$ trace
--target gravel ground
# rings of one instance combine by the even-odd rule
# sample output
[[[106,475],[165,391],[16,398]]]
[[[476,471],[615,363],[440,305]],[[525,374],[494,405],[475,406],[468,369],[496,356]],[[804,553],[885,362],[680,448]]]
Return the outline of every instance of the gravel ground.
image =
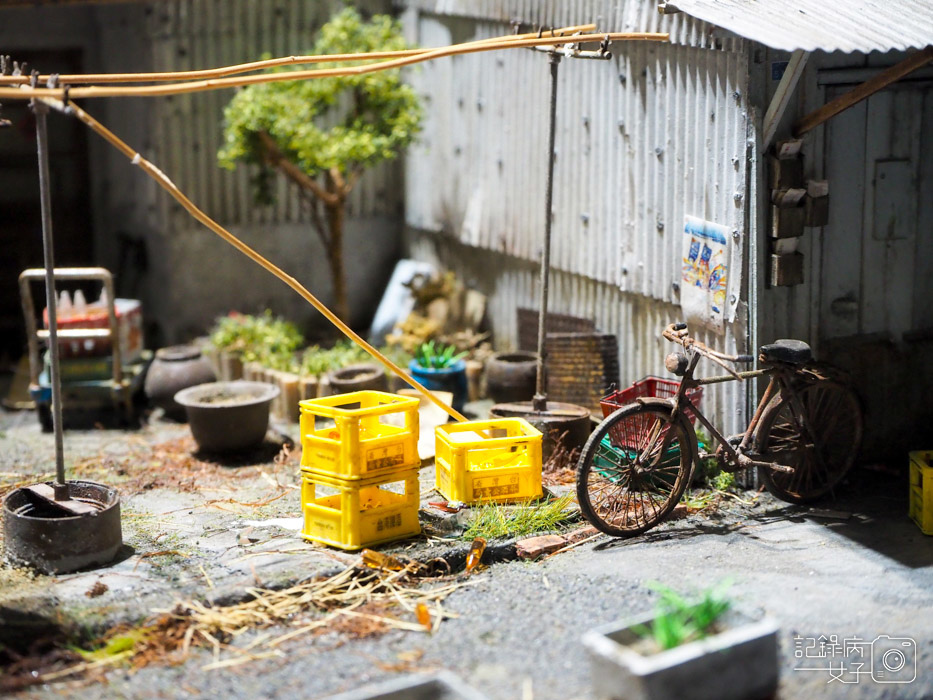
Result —
[[[16,694],[25,698],[78,697],[86,698],[289,697],[315,698],[406,673],[449,669],[489,698],[589,699],[590,669],[580,637],[589,628],[649,611],[655,596],[648,584],[658,581],[683,591],[698,590],[728,579],[737,607],[774,617],[780,625],[781,698],[932,698],[933,690],[933,616],[928,605],[933,581],[933,541],[906,518],[906,478],[864,470],[856,472],[835,501],[824,505],[845,514],[821,514],[761,496],[754,508],[734,504],[672,522],[631,540],[598,539],[539,562],[503,561],[470,576],[468,585],[453,593],[443,605],[459,617],[444,622],[435,634],[398,631],[361,639],[335,633],[301,637],[282,646],[283,657],[257,660],[234,668],[203,671],[214,660],[206,650],[195,650],[184,663],[110,672],[102,680],[49,684]],[[231,483],[221,481],[207,493],[155,488],[129,497],[128,504],[138,512],[162,512],[161,498],[184,498],[198,518],[182,513],[189,530],[178,544],[190,546],[189,555],[165,568],[135,563],[132,554],[122,566],[138,566],[162,593],[184,594],[205,588],[196,573],[199,566],[234,588],[246,585],[220,550],[249,517],[248,512],[199,511],[197,501],[233,491]],[[877,683],[864,674],[857,683],[832,682],[829,671],[800,671],[795,642],[822,636],[872,641],[880,635],[915,640],[917,677],[911,684]],[[38,433],[25,414],[5,414],[0,425],[0,473],[24,472],[51,454],[51,439]],[[118,455],[139,443],[179,438],[179,426],[153,425],[138,433],[69,433],[66,445],[73,459],[107,449]],[[235,486],[238,501],[271,492],[260,475],[250,474]],[[41,576],[32,583],[17,582],[21,602],[29,586],[48,605],[39,593],[62,585]],[[308,566],[340,568],[326,550],[309,548]],[[261,518],[294,515],[294,502],[277,502],[279,510],[261,512]],[[203,532],[227,528],[219,544],[205,547]],[[0,608],[9,600],[11,570],[5,569]],[[407,553],[419,559],[442,552],[419,545]],[[137,532],[140,552],[154,533]],[[108,573],[103,569],[81,582],[81,587]],[[150,605],[144,596],[135,602],[139,614]],[[256,639],[257,631],[237,641],[241,647]],[[297,576],[271,565],[268,571]]]

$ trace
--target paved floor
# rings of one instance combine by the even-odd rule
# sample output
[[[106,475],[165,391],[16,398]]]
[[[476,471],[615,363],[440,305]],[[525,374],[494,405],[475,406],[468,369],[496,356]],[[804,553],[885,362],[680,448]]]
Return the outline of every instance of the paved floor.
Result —
[[[117,670],[107,674],[107,683],[52,684],[22,692],[21,697],[153,698],[212,697],[319,697],[411,671],[451,670],[489,698],[589,699],[590,666],[579,637],[590,627],[649,611],[655,596],[649,586],[656,581],[683,591],[699,590],[729,579],[735,604],[751,613],[772,615],[780,625],[781,698],[933,698],[933,614],[929,604],[933,583],[933,538],[923,536],[906,516],[906,477],[859,470],[828,507],[839,513],[821,513],[781,503],[764,494],[754,507],[736,506],[671,522],[637,539],[601,538],[540,562],[507,561],[489,566],[446,600],[445,607],[460,617],[444,622],[437,633],[399,632],[358,640],[334,633],[300,639],[283,647],[284,655],[225,670],[203,671],[213,658],[199,650],[178,666],[154,665],[138,671]],[[235,467],[217,465],[196,475],[204,484],[155,479],[149,489],[132,469],[122,476],[100,471],[97,479],[122,479],[129,492],[124,523],[133,550],[115,567],[66,577],[29,579],[9,566],[0,570],[0,609],[9,610],[32,599],[38,606],[105,610],[116,620],[135,609],[138,615],[173,597],[209,592],[207,577],[228,595],[259,579],[282,582],[342,567],[348,556],[306,545],[286,529],[254,527],[258,541],[242,543],[236,536],[253,523],[297,516],[292,460],[274,464],[274,442],[263,462]],[[152,457],[151,444],[184,440],[180,426],[154,425],[134,434],[95,431],[67,434],[72,463],[91,455],[109,454],[108,470]],[[5,480],[32,470],[51,453],[51,438],[41,435],[26,414],[4,414],[0,423],[0,470]],[[875,681],[884,651],[907,639],[906,670],[916,667],[916,679],[906,684],[902,675]],[[812,659],[820,642],[834,642],[854,642],[876,666],[828,653]],[[112,583],[111,592],[93,600],[83,595],[97,579]],[[146,553],[175,549],[179,556],[142,558]],[[281,493],[285,494],[261,508],[253,505]],[[427,552],[418,545],[408,553],[417,557]],[[184,476],[185,461],[172,467]]]

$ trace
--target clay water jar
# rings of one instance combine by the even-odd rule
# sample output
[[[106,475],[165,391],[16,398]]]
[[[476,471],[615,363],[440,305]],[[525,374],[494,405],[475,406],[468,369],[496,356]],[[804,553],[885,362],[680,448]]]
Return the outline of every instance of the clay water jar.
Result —
[[[193,345],[175,345],[156,350],[155,357],[148,370],[144,384],[144,391],[151,404],[164,410],[166,417],[180,421],[185,421],[185,408],[174,400],[174,396],[182,390],[193,386],[216,381],[216,376],[209,359],[202,354],[199,348]]]
[[[518,351],[506,353],[497,353],[488,359],[486,365],[486,394],[497,403],[507,403],[525,401],[530,401],[535,394],[537,377],[537,354],[533,352]]]

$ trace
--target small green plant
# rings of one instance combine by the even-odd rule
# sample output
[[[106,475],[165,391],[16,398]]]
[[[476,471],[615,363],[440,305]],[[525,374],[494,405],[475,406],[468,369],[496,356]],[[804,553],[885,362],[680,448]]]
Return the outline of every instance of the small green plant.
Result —
[[[72,649],[82,655],[88,662],[111,662],[127,658],[135,653],[137,645],[144,641],[148,634],[147,630],[140,628],[133,628],[121,634],[116,635],[110,638],[99,648],[92,650],[88,650],[77,647]]]
[[[322,348],[316,345],[305,350],[300,361],[300,373],[304,375],[320,376],[331,370],[341,368],[348,365],[366,361],[370,356],[361,348],[348,340],[340,340],[332,348]]]
[[[478,509],[470,525],[463,534],[463,539],[471,541],[477,537],[491,539],[532,534],[556,529],[561,524],[575,518],[577,513],[567,508],[573,501],[573,494],[568,494],[559,498],[537,503],[528,503],[513,507],[508,507],[496,504],[483,506]]]
[[[689,513],[703,510],[717,502],[718,493],[711,491],[697,491],[695,492],[689,492],[684,495],[682,502]]]
[[[296,367],[295,352],[305,343],[301,333],[293,323],[273,315],[270,310],[266,310],[262,315],[241,314],[234,312],[217,320],[210,334],[211,344],[217,349],[240,353],[245,362],[259,362],[268,368],[290,371]]]
[[[703,638],[716,631],[715,626],[720,617],[731,607],[731,603],[724,595],[731,583],[725,582],[718,586],[704,591],[698,601],[691,602],[668,587],[657,583],[648,585],[651,589],[657,591],[660,596],[655,609],[655,616],[650,626],[640,625],[633,630],[642,637],[652,639],[660,650],[667,650]]]
[[[419,366],[428,369],[444,369],[449,367],[459,360],[466,356],[467,352],[456,353],[456,346],[450,345],[445,346],[440,344],[436,345],[434,340],[430,340],[418,346],[414,355],[414,359]]]
[[[716,491],[721,492],[727,492],[735,486],[735,478],[734,473],[722,471],[713,477],[710,482],[711,487]]]

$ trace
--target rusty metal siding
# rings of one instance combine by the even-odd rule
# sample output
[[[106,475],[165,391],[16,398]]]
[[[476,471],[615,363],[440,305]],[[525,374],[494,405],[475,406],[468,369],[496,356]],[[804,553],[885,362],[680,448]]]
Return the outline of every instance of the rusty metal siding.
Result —
[[[657,9],[657,0],[396,0],[396,5],[425,14],[495,22],[507,26],[513,21],[542,28],[596,23],[599,31],[668,32],[671,36],[671,42],[694,47],[734,49],[740,42],[729,33],[686,14],[661,15]]]
[[[557,270],[551,277],[550,311],[592,319],[601,331],[616,334],[619,344],[620,382],[624,387],[648,375],[671,376],[664,370],[663,357],[674,348],[660,337],[660,331],[679,315],[679,306],[620,291],[618,287]],[[440,241],[432,234],[410,230],[408,245],[411,256],[455,271],[457,275],[488,296],[488,318],[493,329],[497,348],[506,350],[518,346],[518,307],[538,309],[538,269],[534,265],[516,260],[510,256],[448,241]],[[706,387],[703,409],[727,435],[742,431],[747,420],[744,385],[733,382]],[[732,335],[724,337],[699,332],[695,336],[715,347],[731,353],[740,349]],[[722,370],[707,361],[700,364],[702,375],[720,375]]]
[[[732,227],[742,247],[746,227],[747,49],[741,41],[729,50],[642,43],[615,44],[610,62],[562,60],[559,73],[552,266],[551,311],[593,318],[600,329],[619,335],[621,378],[626,383],[660,371],[667,346],[657,338],[663,326],[681,315],[675,282],[679,279],[683,217],[689,214]],[[426,98],[427,120],[422,141],[410,152],[406,165],[406,223],[414,231],[413,256],[440,259],[490,296],[490,319],[500,347],[514,346],[517,336],[516,307],[537,308],[537,268],[543,231],[549,74],[546,56],[524,50],[463,56],[427,64],[410,75],[413,83]],[[509,29],[503,22],[471,19],[481,11],[529,11],[521,18],[553,25],[583,22],[597,14],[622,18],[645,3],[417,3],[424,12],[407,14],[422,46],[500,35]],[[734,432],[745,414],[744,386],[730,384],[710,390],[708,407]],[[727,327],[725,336],[708,336],[709,343],[726,351],[745,350],[744,306],[738,322]]]
[[[228,65],[255,60],[265,53],[276,56],[306,53],[314,41],[315,33],[340,4],[336,2],[311,3],[303,0],[169,0],[152,7],[148,20],[153,70],[181,70]],[[233,91],[213,91],[154,100],[151,104],[157,133],[151,144],[152,158],[200,208],[227,225],[275,225],[308,221],[296,189],[281,178],[274,179],[275,204],[264,207],[254,204],[250,181],[256,169],[240,166],[233,173],[220,168],[215,157],[222,142],[223,109],[233,95]],[[401,189],[393,184],[399,181],[400,164],[396,162],[379,166],[363,176],[349,199],[348,213],[351,218],[398,214],[401,202]],[[173,203],[162,202],[164,220],[171,231],[190,228],[189,216]]]
[[[552,266],[662,301],[676,302],[683,216],[690,215],[727,225],[740,235],[745,227],[746,70],[744,54],[669,45],[634,43],[614,47],[615,58],[607,62],[563,60],[559,72]],[[408,157],[406,215],[409,226],[453,234],[460,242],[534,261],[539,259],[545,185],[548,75],[547,58],[531,51],[512,51],[461,57],[434,62],[413,73],[411,78],[428,103],[425,136]],[[442,18],[421,17],[421,43],[449,41],[452,31]],[[501,24],[477,23],[477,39],[501,32]]]

